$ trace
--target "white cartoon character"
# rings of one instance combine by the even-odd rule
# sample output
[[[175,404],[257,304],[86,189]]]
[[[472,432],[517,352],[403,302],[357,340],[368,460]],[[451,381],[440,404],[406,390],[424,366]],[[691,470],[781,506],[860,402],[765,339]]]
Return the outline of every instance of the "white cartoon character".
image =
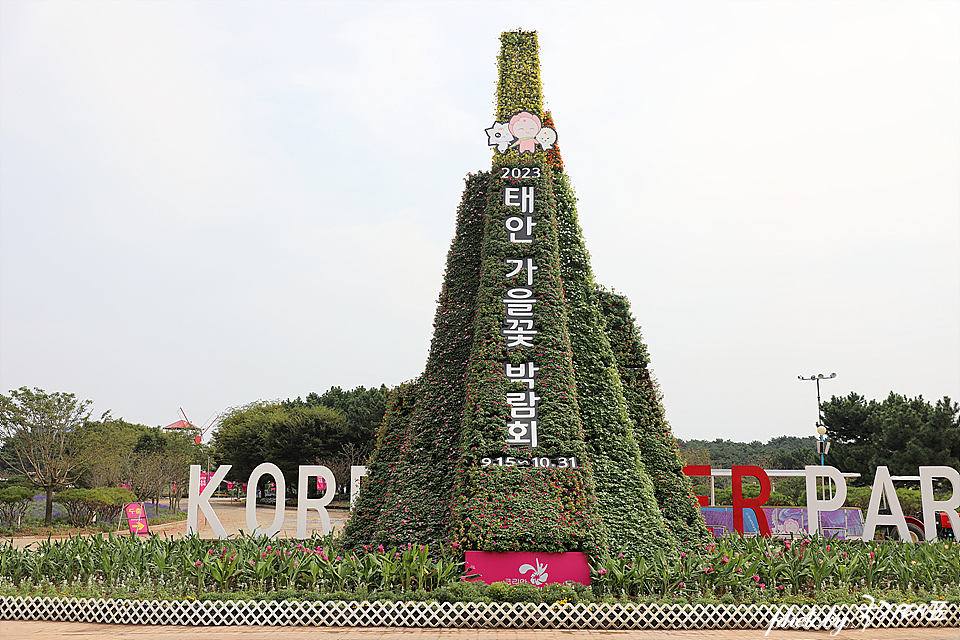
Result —
[[[522,574],[532,571],[533,572],[530,577],[530,583],[538,587],[544,584],[548,580],[547,565],[540,562],[538,558],[536,558],[536,567],[529,564],[524,564],[519,567],[519,572]]]
[[[543,127],[536,136],[536,140],[544,150],[550,150],[557,139],[557,135],[554,129],[547,127]]]
[[[495,122],[493,126],[485,130],[489,139],[488,146],[496,146],[500,153],[505,153],[514,139],[514,135],[510,132],[508,123],[497,123]]]

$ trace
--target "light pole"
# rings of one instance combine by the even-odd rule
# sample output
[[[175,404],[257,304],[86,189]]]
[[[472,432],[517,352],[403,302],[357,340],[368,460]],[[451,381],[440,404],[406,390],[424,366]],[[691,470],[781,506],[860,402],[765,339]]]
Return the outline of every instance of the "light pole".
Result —
[[[823,374],[812,375],[807,378],[798,375],[798,379],[806,381],[816,381],[817,385],[818,413],[818,419],[816,425],[819,436],[818,451],[820,454],[821,466],[825,466],[825,455],[827,447],[825,440],[826,429],[822,421],[821,399],[820,388],[819,384],[822,379],[834,379],[838,375],[834,372],[827,376]],[[821,490],[825,493],[825,488],[822,486]],[[823,483],[823,478],[821,475],[821,483]]]

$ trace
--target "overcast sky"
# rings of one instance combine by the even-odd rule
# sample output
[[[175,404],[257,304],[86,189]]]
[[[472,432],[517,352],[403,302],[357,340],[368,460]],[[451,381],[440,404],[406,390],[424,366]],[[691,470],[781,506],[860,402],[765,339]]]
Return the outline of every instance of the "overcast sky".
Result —
[[[745,440],[814,433],[817,388],[797,375],[838,373],[821,391],[883,399],[890,392],[960,400],[960,2],[947,2],[348,2],[0,2],[0,392],[27,385],[95,400],[94,411],[154,426],[174,422],[179,406],[197,423],[231,406],[341,388],[400,384],[422,372],[464,175],[491,166],[484,130],[492,124],[499,33],[513,28],[539,30],[544,93],[555,117],[563,157],[579,198],[580,220],[597,281],[629,296],[660,383],[676,437]]]

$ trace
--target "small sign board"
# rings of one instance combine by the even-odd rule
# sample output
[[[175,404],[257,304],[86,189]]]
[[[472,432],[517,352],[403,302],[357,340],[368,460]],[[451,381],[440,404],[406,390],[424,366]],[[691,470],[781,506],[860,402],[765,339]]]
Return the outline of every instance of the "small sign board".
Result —
[[[521,552],[511,552],[501,553],[477,551],[466,551],[466,562],[468,573],[480,574],[477,580],[490,584],[497,582],[506,582],[510,584],[529,583],[540,588],[551,583],[575,582],[590,585],[590,571],[586,554],[579,552],[553,553]]]
[[[149,529],[145,507],[144,503],[141,502],[137,503],[124,503],[124,515],[127,521],[129,532],[140,536],[149,536]]]

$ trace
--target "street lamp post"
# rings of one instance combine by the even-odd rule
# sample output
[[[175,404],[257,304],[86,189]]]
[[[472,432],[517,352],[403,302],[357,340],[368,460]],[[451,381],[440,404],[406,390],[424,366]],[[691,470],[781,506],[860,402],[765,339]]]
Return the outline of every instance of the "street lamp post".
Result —
[[[825,455],[827,447],[825,440],[826,429],[822,420],[821,399],[820,388],[819,384],[822,379],[834,379],[838,375],[834,372],[827,376],[823,374],[812,375],[806,378],[798,375],[798,379],[806,381],[816,381],[817,385],[818,413],[818,419],[816,425],[819,436],[818,451],[820,454],[821,466],[825,466]],[[821,475],[821,483],[823,483],[823,478]],[[825,490],[822,486],[822,490],[825,494]]]

